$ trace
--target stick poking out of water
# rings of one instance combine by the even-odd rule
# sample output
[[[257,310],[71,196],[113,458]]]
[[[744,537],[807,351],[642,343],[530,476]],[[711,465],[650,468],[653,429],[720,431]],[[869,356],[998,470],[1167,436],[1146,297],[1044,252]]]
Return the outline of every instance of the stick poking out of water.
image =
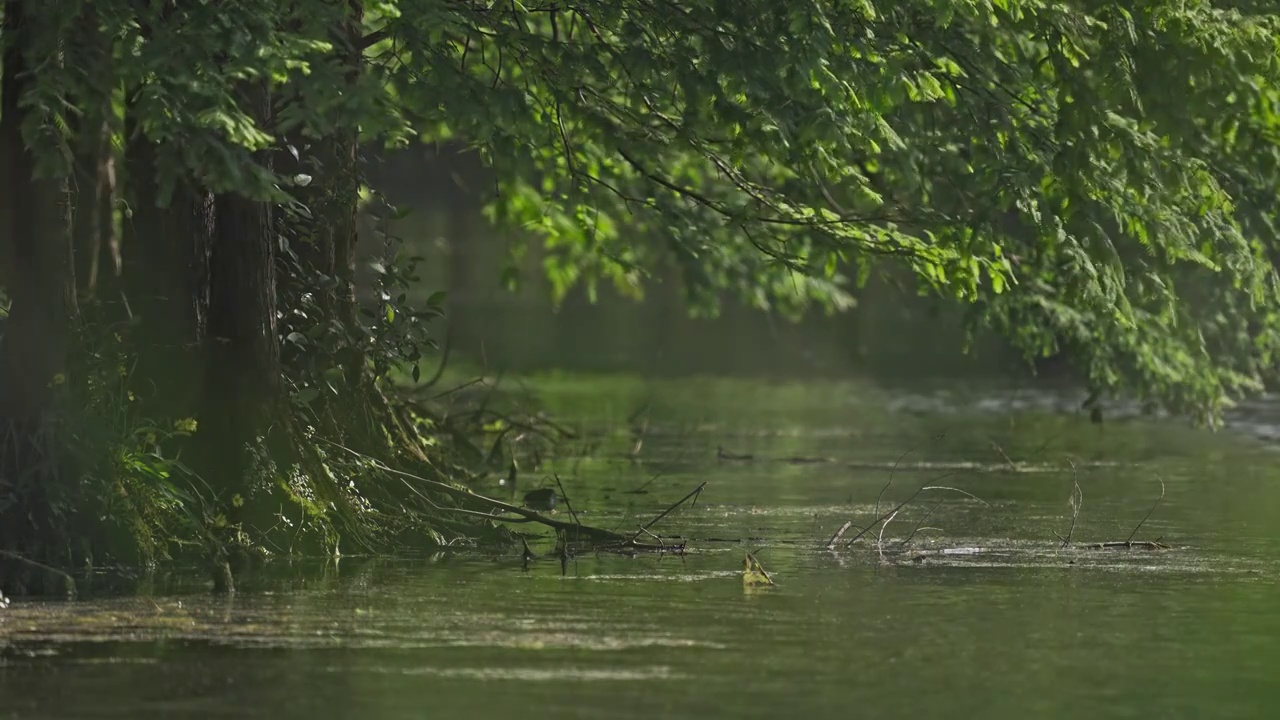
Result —
[[[920,487],[910,496],[892,509],[874,519],[869,525],[854,536],[845,543],[845,547],[848,547],[865,535],[872,529],[882,522],[893,516],[904,507],[909,504],[922,492],[930,487],[930,483],[939,480],[955,475],[957,473],[948,473],[927,482]]]
[[[1068,462],[1071,466],[1073,474],[1073,486],[1069,500],[1071,506],[1073,511],[1071,524],[1065,537],[1054,533],[1062,542],[1061,548],[1065,548],[1070,544],[1076,527],[1083,502],[1083,493],[1078,481],[1075,463],[1068,458]]]
[[[1159,506],[1165,497],[1166,488],[1162,478],[1157,475],[1161,488],[1161,493],[1149,511],[1133,530],[1124,543],[1131,544],[1137,533]]]
[[[853,526],[853,521],[851,520],[845,522],[829,540],[825,547],[829,550],[834,550],[846,531]]]
[[[705,480],[693,490],[640,528],[638,532],[630,538],[633,541],[655,524],[670,513],[692,498],[693,498],[696,505],[696,499],[704,488],[707,483]]]
[[[572,507],[569,497],[563,487],[561,480],[557,474],[553,472],[553,476],[560,491],[561,495],[564,499],[566,507],[575,523],[581,526],[581,523]]]

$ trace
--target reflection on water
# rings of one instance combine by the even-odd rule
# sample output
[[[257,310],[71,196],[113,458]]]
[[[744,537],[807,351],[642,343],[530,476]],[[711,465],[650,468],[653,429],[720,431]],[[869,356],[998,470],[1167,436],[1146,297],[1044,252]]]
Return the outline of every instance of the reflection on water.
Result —
[[[1092,425],[1083,417],[1035,412],[1042,406],[973,403],[957,395],[891,393],[860,385],[565,376],[536,381],[543,402],[560,417],[580,419],[589,453],[569,449],[554,465],[585,522],[608,527],[636,527],[705,480],[704,496],[653,528],[690,541],[685,556],[579,555],[565,566],[547,557],[522,570],[519,554],[448,554],[400,560],[356,559],[258,578],[251,593],[211,598],[192,577],[157,581],[150,595],[66,603],[19,601],[0,613],[0,717],[304,717],[310,718],[525,717],[1254,717],[1275,702],[1277,661],[1280,484],[1273,454],[1254,440],[1197,432],[1172,422],[1138,420]],[[885,531],[834,553],[822,547],[843,523],[865,524],[927,483],[955,487],[906,506]],[[1162,480],[1166,497],[1134,537],[1171,546],[1158,552],[1088,550],[1081,543],[1126,539],[1159,497]],[[745,587],[741,575],[743,550],[754,551],[778,585]],[[624,419],[648,403],[644,449],[634,460]],[[1073,479],[1085,499],[1068,549],[1053,535],[1069,532]],[[754,457],[749,461],[725,461],[716,448]]]

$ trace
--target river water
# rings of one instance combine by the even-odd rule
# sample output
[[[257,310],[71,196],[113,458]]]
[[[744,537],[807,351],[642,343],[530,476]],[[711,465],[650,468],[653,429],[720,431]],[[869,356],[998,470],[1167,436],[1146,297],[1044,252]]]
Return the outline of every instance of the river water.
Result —
[[[684,555],[543,557],[524,568],[519,553],[454,552],[396,560],[354,558],[279,571],[231,598],[210,597],[198,575],[157,578],[146,595],[75,602],[17,601],[0,612],[0,718],[301,718],[1036,717],[1264,717],[1280,698],[1280,523],[1280,470],[1266,437],[1265,404],[1236,422],[1245,432],[1202,433],[1170,420],[1115,417],[1100,427],[1069,411],[1071,398],[1004,391],[887,390],[860,383],[789,383],[704,379],[650,381],[621,375],[546,376],[529,382],[538,402],[582,431],[552,462],[584,523],[634,529],[705,481],[704,493],[651,528],[668,543],[687,542]],[[827,540],[847,521],[868,524],[879,508],[882,514],[927,483],[956,490],[924,492],[888,525],[846,548],[827,550]],[[777,584],[770,587],[743,583],[746,550],[753,551]],[[1083,544],[1130,538],[1168,545],[1167,549],[1097,550]],[[1058,540],[1071,529],[1073,481],[1083,496],[1070,547]]]

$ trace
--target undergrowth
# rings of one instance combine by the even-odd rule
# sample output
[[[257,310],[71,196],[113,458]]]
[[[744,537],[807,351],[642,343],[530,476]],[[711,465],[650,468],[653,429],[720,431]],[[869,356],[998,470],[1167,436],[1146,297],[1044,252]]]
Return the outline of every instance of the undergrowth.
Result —
[[[534,414],[514,419],[488,406],[492,391],[475,395],[471,405],[452,393],[445,407],[420,392],[406,394],[398,386],[408,383],[420,391],[438,380],[446,360],[428,328],[442,316],[443,292],[432,295],[420,309],[408,302],[417,259],[400,256],[398,240],[388,236],[374,268],[376,280],[357,324],[337,322],[322,298],[334,280],[312,272],[292,250],[281,256],[285,306],[296,309],[281,320],[283,392],[271,429],[252,444],[252,481],[242,494],[227,494],[183,461],[200,439],[198,417],[153,417],[135,370],[138,349],[131,339],[134,321],[107,322],[101,309],[89,303],[82,313],[66,373],[58,376],[57,413],[48,421],[57,427],[59,464],[65,475],[54,490],[18,478],[0,484],[0,508],[30,492],[48,493],[56,522],[48,535],[69,545],[53,555],[66,569],[146,568],[169,562],[209,562],[239,569],[275,557],[382,553],[493,540],[514,540],[514,536],[468,504],[468,495],[455,492],[486,472],[513,473],[534,467],[560,431]],[[434,373],[424,378],[423,358],[430,353],[437,355]]]

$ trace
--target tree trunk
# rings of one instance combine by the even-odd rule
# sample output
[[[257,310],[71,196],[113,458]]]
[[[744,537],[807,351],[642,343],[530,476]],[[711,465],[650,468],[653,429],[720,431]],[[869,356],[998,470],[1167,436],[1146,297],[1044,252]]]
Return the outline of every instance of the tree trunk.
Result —
[[[333,359],[343,371],[345,383],[336,402],[320,398],[310,407],[329,430],[356,437],[365,435],[370,420],[366,406],[366,359],[358,326],[355,287],[355,252],[358,234],[357,219],[361,176],[358,133],[353,123],[339,120],[337,130],[307,146],[295,140],[302,162],[298,170],[312,176],[312,184],[297,189],[296,196],[310,210],[311,218],[301,229],[295,251],[304,272],[304,278],[282,278],[282,282],[293,282],[288,294],[300,297],[305,291],[317,297],[321,316],[316,321],[334,331]],[[345,19],[333,29],[332,38],[341,52],[336,59],[352,94],[363,70],[362,29],[363,4],[350,0]]]
[[[112,93],[114,86],[113,39],[101,31],[97,4],[87,3],[78,8],[80,13],[74,33],[66,48],[67,63],[82,70],[85,84],[78,99],[80,110],[72,119],[77,128],[73,189],[74,203],[73,227],[77,277],[81,283],[79,290],[86,297],[93,297],[97,289],[105,244],[114,261],[111,278],[119,274],[118,240],[114,231],[115,153],[112,146],[114,111]]]
[[[323,171],[321,188],[314,208],[320,231],[317,236],[325,266],[323,271],[336,279],[335,288],[330,298],[330,316],[348,330],[354,330],[356,321],[356,304],[354,280],[357,236],[357,213],[361,175],[359,164],[359,148],[358,133],[353,123],[348,123],[317,144],[316,158]],[[348,87],[353,91],[363,71],[362,29],[363,5],[357,0],[349,0],[347,18],[334,32],[336,45],[344,51],[340,57]]]
[[[76,165],[76,181],[74,195],[74,245],[77,262],[76,275],[80,282],[80,292],[87,298],[98,296],[105,248],[110,271],[108,277],[112,280],[120,274],[119,243],[115,233],[114,220],[114,202],[116,190],[115,159],[111,144],[111,126],[104,120],[90,124],[83,135]],[[115,285],[111,282],[107,282],[108,289]]]
[[[0,549],[36,560],[57,562],[63,529],[59,527],[58,498],[71,487],[59,473],[61,459],[53,414],[55,393],[65,379],[69,326],[76,309],[70,222],[70,201],[66,177],[35,177],[35,157],[21,137],[23,110],[18,103],[31,77],[24,72],[34,62],[44,62],[41,52],[52,54],[57,48],[32,48],[24,1],[6,0],[4,7],[4,52],[0,94],[0,144],[5,152],[0,161],[0,193],[14,202],[3,231],[11,238],[14,268],[10,292],[12,304],[0,359],[0,492]],[[41,589],[27,587],[23,572],[14,569],[11,555],[6,563],[0,563],[0,584],[16,590]]]
[[[280,369],[276,314],[275,234],[271,204],[229,192],[215,196],[216,225],[210,261],[210,293],[199,433],[200,466],[207,481],[230,498],[234,493],[246,498],[252,488],[250,447],[264,431],[273,412],[278,406]],[[245,97],[261,119],[267,116],[269,107],[265,87],[246,88]],[[264,155],[259,161],[270,163]]]
[[[215,207],[212,194],[183,184],[176,187],[167,207],[159,206],[155,170],[156,148],[144,138],[134,137],[125,151],[134,215],[124,224],[128,235],[124,256],[123,291],[129,313],[138,321],[133,338],[139,354],[132,384],[151,416],[175,418],[194,415],[198,411],[204,374],[202,344],[205,340],[209,311],[210,254],[215,232]]]

